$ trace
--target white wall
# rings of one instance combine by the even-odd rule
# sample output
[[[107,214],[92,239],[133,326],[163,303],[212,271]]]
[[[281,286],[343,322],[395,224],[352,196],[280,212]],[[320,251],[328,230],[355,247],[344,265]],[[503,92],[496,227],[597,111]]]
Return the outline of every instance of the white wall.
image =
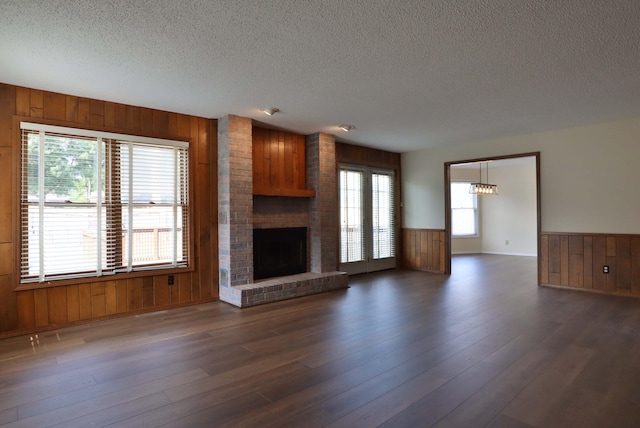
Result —
[[[425,228],[444,229],[444,162],[451,161],[541,151],[541,231],[554,232],[625,233],[640,233],[640,193],[637,188],[640,177],[640,118],[626,120],[595,124],[569,129],[517,136],[444,148],[430,149],[402,154],[403,226],[409,228]]]
[[[537,256],[537,227],[535,158],[528,158],[530,162],[518,166],[493,167],[494,163],[490,163],[490,182],[498,185],[499,195],[482,197],[483,201],[482,210],[482,253],[488,253]]]

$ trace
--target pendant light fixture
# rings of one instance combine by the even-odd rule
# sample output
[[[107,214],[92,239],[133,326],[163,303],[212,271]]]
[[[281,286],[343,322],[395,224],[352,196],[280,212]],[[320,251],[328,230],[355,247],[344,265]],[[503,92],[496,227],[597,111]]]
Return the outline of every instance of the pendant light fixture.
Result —
[[[489,162],[486,162],[486,177],[487,183],[482,183],[482,163],[480,163],[479,168],[479,182],[471,183],[469,191],[470,194],[485,195],[498,195],[498,190],[497,185],[488,183],[489,179],[488,166]]]

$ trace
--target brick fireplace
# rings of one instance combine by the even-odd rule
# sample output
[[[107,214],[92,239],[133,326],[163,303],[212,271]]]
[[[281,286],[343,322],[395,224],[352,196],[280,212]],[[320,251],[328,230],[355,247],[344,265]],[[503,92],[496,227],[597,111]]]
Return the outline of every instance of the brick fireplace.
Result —
[[[305,182],[300,185],[307,187],[290,192],[293,196],[280,196],[281,187],[254,196],[253,139],[253,128],[251,119],[230,115],[218,120],[218,230],[220,275],[219,280],[219,294],[221,300],[240,307],[244,307],[347,287],[348,279],[346,273],[337,271],[338,259],[338,202],[336,176],[335,140],[333,136],[322,133],[305,136]],[[297,274],[254,281],[253,248],[254,229],[271,229],[285,227],[307,227],[307,272]],[[277,168],[284,168],[288,173],[301,165],[288,165],[281,160]]]

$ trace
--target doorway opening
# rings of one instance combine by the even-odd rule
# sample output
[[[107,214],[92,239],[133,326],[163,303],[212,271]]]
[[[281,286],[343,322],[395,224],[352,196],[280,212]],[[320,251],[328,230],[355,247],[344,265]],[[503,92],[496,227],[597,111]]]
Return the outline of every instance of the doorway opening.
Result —
[[[540,151],[510,155],[445,162],[445,273],[451,274],[451,258],[455,254],[475,253],[536,256],[540,258],[541,211],[540,205]],[[474,201],[456,198],[455,186],[462,190],[465,182],[477,182],[479,169],[484,175],[487,167],[492,174],[490,184],[497,184],[501,193],[497,196],[477,196]],[[458,223],[455,228],[452,219],[454,210]],[[465,225],[460,223],[460,218],[466,219]],[[468,234],[463,239],[459,234]],[[481,183],[487,176],[482,175]]]

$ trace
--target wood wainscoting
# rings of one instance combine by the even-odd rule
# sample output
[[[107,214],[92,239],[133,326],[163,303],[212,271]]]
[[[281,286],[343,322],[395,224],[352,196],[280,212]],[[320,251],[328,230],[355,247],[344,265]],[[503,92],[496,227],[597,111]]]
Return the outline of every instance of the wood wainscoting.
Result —
[[[558,233],[552,232],[542,232],[540,239],[540,260],[539,264],[541,285],[546,285],[580,289],[610,294],[640,296],[640,235],[619,234]],[[610,273],[603,273],[604,266],[608,266]]]
[[[445,273],[445,231],[440,229],[414,229],[402,228],[402,241],[403,245],[402,252],[403,268],[412,269],[440,273]]]
[[[214,300],[218,298],[218,251],[216,218],[217,202],[217,121],[198,117],[9,85],[0,83],[0,337],[9,336],[95,320]],[[20,242],[16,228],[18,212],[15,196],[20,184],[18,169],[20,150],[18,145],[20,120],[77,128],[81,128],[160,138],[190,141],[192,205],[193,214],[191,226],[193,243],[192,270],[175,273],[174,285],[169,286],[167,272],[151,271],[137,277],[115,278],[90,278],[32,289],[17,290],[20,275],[18,265],[14,262]]]

